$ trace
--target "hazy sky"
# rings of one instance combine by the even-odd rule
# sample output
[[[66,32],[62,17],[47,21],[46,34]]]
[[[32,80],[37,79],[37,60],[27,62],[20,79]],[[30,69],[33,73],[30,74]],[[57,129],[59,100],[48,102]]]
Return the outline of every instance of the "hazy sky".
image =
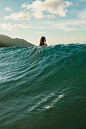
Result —
[[[67,0],[69,1],[63,0],[0,0],[0,34],[3,34],[11,37],[14,38],[19,37],[17,38],[22,38],[30,42],[36,44],[34,45],[39,45],[39,40],[41,36],[45,36],[47,39],[48,46],[49,45],[61,44],[76,43],[86,43],[86,0]]]

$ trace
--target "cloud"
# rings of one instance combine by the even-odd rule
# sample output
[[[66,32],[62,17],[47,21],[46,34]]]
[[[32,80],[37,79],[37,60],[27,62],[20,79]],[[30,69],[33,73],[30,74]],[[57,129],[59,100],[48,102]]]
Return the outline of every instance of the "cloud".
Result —
[[[42,20],[40,23],[36,23],[35,21],[36,26],[31,26],[28,28],[32,28],[37,30],[38,29],[43,30],[44,32],[45,29],[49,31],[50,29],[50,31],[57,30],[61,30],[67,32],[81,30],[85,30],[86,28],[86,20],[78,20],[72,19],[72,21],[70,20],[66,20],[54,21],[53,23],[53,20],[49,21],[47,20],[42,22]]]
[[[21,7],[23,8],[27,7],[28,3],[24,3],[24,5],[23,3]]]
[[[83,30],[84,30],[84,29],[86,26],[86,20],[73,20],[72,18],[72,22],[70,19],[69,21],[67,20],[56,22],[53,24],[52,23],[52,28],[56,29],[63,30],[66,32],[72,31]],[[48,22],[48,24],[49,24],[49,23]]]
[[[17,20],[28,20],[29,22],[30,18],[30,14],[27,12],[24,11],[26,10],[16,13],[13,12],[10,16],[5,16],[4,19],[8,19]]]
[[[45,30],[52,31],[57,30],[57,31],[61,30],[66,32],[75,31],[86,30],[86,20],[80,19],[76,20],[74,19],[70,20],[72,19],[68,20],[69,19],[65,20],[61,20],[57,21],[49,20],[40,20],[40,22],[36,21],[29,23],[31,24],[25,24],[27,25],[23,24],[17,24],[11,25],[10,23],[6,24],[6,23],[1,24],[2,29],[11,30],[25,29],[26,30],[32,31],[36,30],[37,33],[38,30],[42,30],[40,31],[45,32]]]
[[[6,24],[8,23],[2,23],[1,26],[2,29],[14,31],[18,29],[18,28],[23,29],[27,28],[27,25],[21,24],[17,24],[11,25],[11,23]]]
[[[7,24],[1,24],[1,28],[3,29],[10,30],[14,30],[12,31],[17,30],[16,28],[9,23]]]
[[[65,9],[74,3],[70,2],[66,1],[66,2],[63,0],[45,0],[43,3],[41,0],[37,0],[33,2],[31,3],[33,4],[24,4],[20,7],[25,8],[31,10],[33,16],[38,19],[43,18],[48,16],[46,16],[42,13],[47,11],[47,13],[49,13],[53,14],[53,16],[54,18],[55,16],[54,15],[60,15],[58,16],[65,17],[66,17],[67,9]]]
[[[44,15],[42,14],[44,13],[40,12],[35,13],[35,11],[32,15],[37,19],[45,18],[49,18],[47,19],[51,18],[55,18],[55,15]]]
[[[79,12],[78,17],[82,19],[86,19],[86,9],[83,11]]]
[[[72,22],[70,19],[69,21],[67,20],[57,22],[52,25],[53,28],[63,30],[66,32],[72,31],[83,30],[84,30],[84,28],[86,25],[86,20],[73,20],[72,18]],[[48,22],[48,24],[49,24],[49,23]]]
[[[24,10],[20,12],[14,13],[14,12],[9,16],[5,16],[4,19],[20,20],[28,20],[28,22],[31,18],[32,17],[37,18],[35,19],[49,18],[47,19],[54,18],[55,18],[56,15],[59,15],[61,17],[66,17],[66,14],[68,10],[67,8],[74,3],[62,0],[45,0],[44,2],[40,0],[35,0],[37,1],[32,2],[32,4],[25,3],[21,5],[23,6],[20,7],[28,9],[28,12]],[[7,8],[9,8],[8,6]]]
[[[44,15],[44,18],[55,18],[55,15]]]
[[[9,12],[13,10],[8,7],[3,9],[6,11],[10,11]]]

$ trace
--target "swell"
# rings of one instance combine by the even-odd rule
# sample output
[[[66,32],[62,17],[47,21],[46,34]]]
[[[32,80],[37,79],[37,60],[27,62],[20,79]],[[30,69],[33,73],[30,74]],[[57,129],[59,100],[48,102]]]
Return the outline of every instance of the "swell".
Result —
[[[1,53],[0,58],[0,83],[3,85],[7,85],[11,83],[11,84],[15,82],[17,87],[20,84],[24,84],[28,82],[32,84],[35,80],[35,85],[37,85],[39,83],[45,85],[44,83],[45,81],[48,85],[47,86],[51,87],[52,85],[56,86],[57,84],[60,85],[60,83],[65,81],[66,82],[70,80],[74,80],[78,81],[80,79],[84,80],[84,79],[86,76],[86,65],[85,67],[86,61],[86,45],[83,44],[83,45],[78,44],[74,45],[75,44],[71,44],[69,45],[60,45],[47,47],[43,48],[41,47],[23,48],[19,48],[13,47],[15,48],[2,48],[0,49]]]
[[[83,44],[83,45],[78,44],[74,45],[75,44],[71,44],[69,45],[60,45],[47,47],[43,48],[39,47],[25,48],[15,48],[17,47],[11,48],[2,48],[0,49],[1,53],[0,58],[0,83],[2,84],[16,81],[20,83],[23,81],[26,83],[29,81],[32,82],[36,77],[36,84],[37,82],[41,83],[44,83],[44,80],[47,80],[47,82],[52,84],[59,83],[62,79],[62,82],[73,79],[79,79],[82,75],[83,77],[85,76],[86,68],[85,63],[86,65],[86,45]]]
[[[84,44],[70,44],[68,45],[59,45],[47,47],[38,47],[24,48],[20,47],[6,48],[0,48],[0,103],[1,101],[0,108],[1,108],[0,115],[0,120],[3,125],[7,128],[11,128],[16,127],[13,125],[17,125],[17,128],[31,128],[29,129],[36,128],[44,128],[44,125],[47,124],[49,128],[53,128],[52,125],[59,128],[71,128],[76,129],[77,127],[86,127],[85,124],[85,120],[86,116],[85,113],[86,109],[85,105],[86,101],[86,80],[86,45]],[[25,124],[22,127],[22,125],[23,120]],[[51,121],[50,125],[47,123]],[[20,125],[16,122],[20,122]],[[69,124],[67,124],[68,122],[69,120]],[[83,117],[83,119],[80,118]],[[76,122],[77,119],[77,124]],[[78,126],[77,125],[78,122]]]

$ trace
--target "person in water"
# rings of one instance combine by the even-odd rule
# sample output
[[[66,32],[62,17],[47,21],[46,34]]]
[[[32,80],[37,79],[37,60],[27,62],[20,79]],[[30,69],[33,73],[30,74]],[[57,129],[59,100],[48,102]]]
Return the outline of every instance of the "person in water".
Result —
[[[40,40],[40,45],[38,46],[47,46],[46,42],[46,38],[45,37],[41,37]]]

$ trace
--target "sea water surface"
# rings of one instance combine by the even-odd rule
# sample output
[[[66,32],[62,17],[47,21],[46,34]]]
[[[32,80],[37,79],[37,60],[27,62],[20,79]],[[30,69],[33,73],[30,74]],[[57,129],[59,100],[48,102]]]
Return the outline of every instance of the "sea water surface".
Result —
[[[18,47],[0,48],[0,129],[86,129],[86,45],[84,44],[70,44],[68,45],[58,45],[46,47],[26,47],[28,48]]]

